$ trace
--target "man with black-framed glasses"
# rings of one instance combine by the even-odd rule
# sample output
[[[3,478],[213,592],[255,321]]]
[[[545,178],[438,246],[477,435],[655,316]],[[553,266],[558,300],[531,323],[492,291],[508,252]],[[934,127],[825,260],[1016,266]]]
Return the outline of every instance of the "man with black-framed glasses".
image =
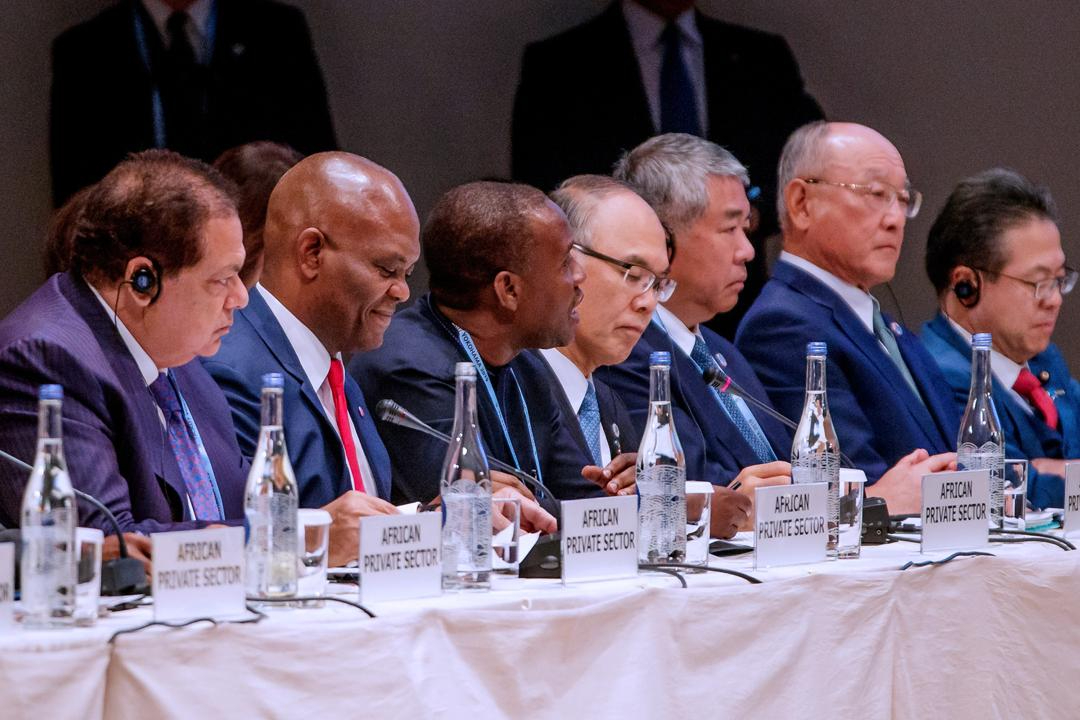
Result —
[[[927,236],[926,271],[938,294],[940,314],[923,326],[923,341],[942,369],[961,408],[966,402],[970,380],[970,340],[972,333],[992,333],[992,393],[1005,436],[1007,457],[1029,459],[1028,498],[1035,507],[1063,507],[1065,459],[1080,458],[1080,387],[1051,338],[1064,298],[1075,288],[1078,272],[1066,265],[1054,203],[1048,191],[1011,170],[996,168],[961,181],[951,194]]]

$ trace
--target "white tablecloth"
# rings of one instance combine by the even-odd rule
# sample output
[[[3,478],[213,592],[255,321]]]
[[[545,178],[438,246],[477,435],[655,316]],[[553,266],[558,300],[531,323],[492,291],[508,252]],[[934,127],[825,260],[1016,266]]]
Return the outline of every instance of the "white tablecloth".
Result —
[[[747,557],[716,564],[748,571],[766,581],[760,586],[717,574],[691,576],[684,591],[674,578],[656,575],[563,588],[558,581],[497,579],[494,592],[374,605],[375,621],[340,604],[321,610],[278,610],[258,625],[199,625],[180,630],[152,629],[106,641],[114,630],[149,620],[147,609],[118,614],[92,629],[55,632],[12,632],[0,638],[4,717],[64,718],[357,717],[838,717],[1067,717],[1077,712],[1080,636],[1074,609],[1080,596],[1080,556],[1043,544],[988,548],[999,557],[961,558],[946,566],[897,571],[903,561],[924,559],[913,545],[864,548],[864,559],[754,572]]]

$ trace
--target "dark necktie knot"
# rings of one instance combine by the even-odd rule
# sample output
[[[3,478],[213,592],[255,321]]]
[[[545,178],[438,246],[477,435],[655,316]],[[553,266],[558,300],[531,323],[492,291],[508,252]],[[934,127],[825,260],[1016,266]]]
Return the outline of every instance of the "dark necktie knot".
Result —
[[[182,67],[189,67],[196,63],[195,53],[187,32],[188,24],[191,18],[185,11],[173,11],[166,21],[166,29],[168,37],[168,54],[175,65]]]

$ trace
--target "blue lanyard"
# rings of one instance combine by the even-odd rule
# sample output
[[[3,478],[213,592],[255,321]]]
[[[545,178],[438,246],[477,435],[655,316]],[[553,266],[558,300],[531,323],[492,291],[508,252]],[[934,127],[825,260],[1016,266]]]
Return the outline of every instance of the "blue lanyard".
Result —
[[[215,474],[199,432],[187,404],[176,383],[173,374],[170,370],[167,376],[179,400],[184,420],[192,434],[198,448],[201,461],[208,474],[211,486],[214,492],[215,500],[218,507],[220,519],[225,520],[224,508]],[[194,517],[194,512],[192,519],[199,519]]]
[[[146,30],[136,2],[132,4],[135,37],[141,60],[151,79],[152,84],[151,93],[151,108],[153,121],[154,141],[154,148],[166,148],[166,132],[163,106],[160,91],[154,79],[151,59],[146,37]],[[212,57],[216,35],[217,11],[216,2],[214,2],[207,19],[205,31],[205,48],[209,48],[210,56],[208,62]]]
[[[519,470],[524,471],[519,460],[487,369],[469,333],[451,322],[451,324],[456,332],[457,340],[476,369],[479,376],[492,403],[505,440],[509,448],[514,465]],[[517,391],[526,423],[537,479],[542,485],[543,479],[538,454],[527,404],[519,382],[513,369],[509,368],[510,375]]]

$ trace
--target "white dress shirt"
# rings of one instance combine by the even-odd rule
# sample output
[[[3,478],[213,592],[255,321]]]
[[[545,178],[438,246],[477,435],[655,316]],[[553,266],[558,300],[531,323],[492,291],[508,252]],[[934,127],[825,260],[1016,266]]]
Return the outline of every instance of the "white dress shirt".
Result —
[[[660,85],[664,49],[660,36],[669,22],[646,9],[633,0],[623,0],[622,9],[638,64],[654,127],[658,133],[661,127]],[[707,101],[703,41],[696,24],[696,15],[692,8],[680,14],[675,20],[681,35],[680,47],[690,80],[694,88],[695,102],[701,129],[704,133],[708,126]]]
[[[553,370],[571,406],[578,413],[587,392],[591,379],[585,377],[578,367],[568,358],[556,349],[548,348],[539,351]],[[606,466],[611,460],[611,451],[601,422],[599,442],[602,466]],[[575,415],[574,422],[578,421]]]
[[[1012,397],[1030,416],[1035,412],[1026,399],[1014,390],[1013,386],[1019,377],[1021,370],[1027,367],[1026,363],[1022,365],[1017,363],[991,347],[990,355],[991,363],[991,372],[1005,388]],[[970,345],[973,335],[956,322],[946,316],[954,330]]]
[[[210,14],[213,7],[212,0],[196,0],[186,11],[192,21],[186,24],[185,29],[199,64],[208,64],[212,50],[208,45],[207,31],[210,18]],[[150,15],[165,47],[169,45],[170,38],[167,27],[168,18],[175,11],[163,0],[142,0],[142,4]]]
[[[326,415],[340,442],[340,433],[338,429],[332,392],[328,378],[331,361],[330,354],[310,329],[305,325],[260,283],[256,286],[280,325],[298,358],[310,385],[314,388]],[[364,479],[366,493],[377,496],[377,486],[351,416],[348,420],[360,472]],[[346,461],[346,468],[352,480],[352,473]],[[340,352],[335,358],[341,360]]]

